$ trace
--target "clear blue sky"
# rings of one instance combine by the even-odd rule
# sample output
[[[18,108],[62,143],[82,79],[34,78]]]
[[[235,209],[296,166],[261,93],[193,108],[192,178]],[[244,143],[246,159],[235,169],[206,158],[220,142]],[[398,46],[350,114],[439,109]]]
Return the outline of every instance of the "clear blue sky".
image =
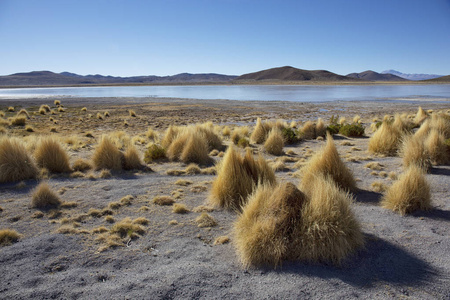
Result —
[[[145,75],[171,75],[183,72],[196,73],[217,73],[238,75],[268,68],[289,65],[307,70],[324,69],[341,74],[364,71],[369,69],[379,72],[391,68],[406,73],[421,73],[450,74],[450,0],[421,1],[411,0],[343,0],[315,1],[311,0],[281,1],[243,0],[195,0],[127,1],[103,0],[99,1],[71,0],[0,0],[0,75],[37,70],[48,70],[56,72],[68,71],[80,74],[97,74],[120,76]]]

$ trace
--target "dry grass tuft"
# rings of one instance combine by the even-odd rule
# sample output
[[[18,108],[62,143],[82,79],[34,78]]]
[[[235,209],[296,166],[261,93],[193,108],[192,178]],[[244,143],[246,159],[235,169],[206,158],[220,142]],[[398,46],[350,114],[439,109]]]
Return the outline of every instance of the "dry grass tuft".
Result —
[[[424,142],[424,145],[431,161],[432,165],[440,165],[447,164],[450,159],[449,154],[447,151],[447,146],[445,142],[445,136],[437,130],[438,129],[433,128]]]
[[[15,108],[11,106],[9,107],[8,107],[7,111],[10,112],[14,112],[15,110]]]
[[[129,113],[130,117],[136,117],[136,112],[133,110],[129,110]]]
[[[370,169],[379,171],[384,169],[384,166],[378,162],[370,162],[365,165],[365,167]]]
[[[315,139],[316,137],[316,127],[314,123],[310,121],[306,121],[300,130],[300,134],[301,138],[306,139]]]
[[[164,205],[171,205],[176,202],[175,201],[172,197],[168,196],[157,196],[152,199],[153,203],[159,205],[163,206]]]
[[[26,124],[26,117],[24,116],[17,116],[13,118],[11,118],[11,125],[14,126],[25,126]]]
[[[38,174],[38,170],[33,160],[28,153],[23,143],[17,139],[4,137],[6,138],[0,138],[0,183],[7,182],[12,182],[36,178]]]
[[[197,223],[198,227],[202,228],[207,227],[212,227],[217,226],[217,223],[215,219],[211,216],[205,212],[203,212],[200,216],[195,219],[196,223]]]
[[[94,165],[97,170],[103,169],[118,170],[122,170],[123,155],[120,151],[114,144],[108,136],[102,136],[100,142],[96,148],[93,155],[92,160]]]
[[[281,264],[283,260],[288,259],[294,256],[290,247],[295,247],[292,243],[295,228],[300,226],[301,222],[301,211],[306,201],[306,196],[291,183],[284,183],[275,187],[268,184],[259,185],[249,199],[247,204],[243,209],[242,213],[238,218],[234,225],[234,234],[235,246],[241,261],[245,267],[266,265],[275,267]]]
[[[267,152],[271,154],[279,156],[279,155],[283,155],[284,139],[282,133],[278,128],[274,127],[269,133],[267,138],[264,144],[264,147]]]
[[[46,182],[43,182],[37,186],[32,195],[31,207],[36,208],[44,209],[52,207],[59,207],[62,203],[60,199],[55,192],[52,191],[49,186]]]
[[[180,214],[184,214],[189,212],[189,210],[186,206],[186,205],[179,203],[174,203],[173,206],[172,212],[175,213]]]
[[[369,152],[381,154],[394,156],[397,152],[402,136],[402,131],[395,127],[389,122],[383,122],[376,132],[372,136],[369,140],[369,144],[368,146]]]
[[[176,185],[185,186],[191,185],[193,182],[188,180],[180,179],[175,182]]]
[[[261,144],[265,142],[267,134],[268,134],[268,129],[269,129],[267,124],[264,124],[260,118],[257,118],[255,128],[250,137],[250,139],[252,143]]]
[[[10,229],[1,229],[0,232],[0,246],[7,246],[17,242],[21,236],[17,231]]]
[[[74,171],[85,172],[92,169],[92,166],[89,161],[88,161],[84,159],[79,158],[73,163],[72,168]]]
[[[123,169],[126,170],[135,170],[142,169],[143,166],[140,155],[137,149],[134,145],[129,145],[123,156]]]
[[[378,192],[378,193],[386,191],[387,187],[386,186],[383,182],[376,181],[371,184],[372,189],[374,192]]]
[[[34,155],[37,163],[39,167],[48,169],[50,172],[59,173],[64,173],[72,171],[69,162],[69,157],[67,153],[58,141],[53,137],[41,137],[37,145]]]
[[[418,109],[418,111],[414,119],[414,123],[416,124],[420,124],[428,118],[428,113],[424,111],[420,106]]]
[[[128,217],[114,224],[111,228],[110,233],[115,234],[122,238],[132,238],[130,239],[136,238],[145,233],[145,228],[141,225],[134,223],[132,219]]]
[[[214,245],[219,245],[226,244],[230,242],[230,238],[227,236],[220,236],[216,238],[213,244]]]
[[[406,214],[411,213],[417,210],[427,210],[431,208],[431,203],[430,188],[423,170],[415,165],[411,165],[404,173],[400,175],[397,181],[392,184],[383,196],[381,204],[384,208],[390,209],[403,215]]]
[[[341,159],[337,150],[333,139],[330,133],[327,133],[327,141],[325,147],[311,158],[307,164],[302,169],[303,176],[301,182],[301,186],[303,191],[307,192],[312,186],[314,179],[318,174],[322,174],[324,176],[330,176],[340,188],[350,191],[355,190],[356,184],[351,171],[350,170]]]
[[[424,169],[424,170],[428,170],[431,166],[431,162],[423,141],[415,135],[407,135],[403,138],[402,145],[400,151],[400,156],[402,156],[403,166],[408,167],[413,164],[418,166]]]
[[[30,116],[27,110],[25,109],[21,109],[17,114],[17,116],[23,116],[27,118],[28,119],[30,119]]]
[[[327,130],[327,125],[326,127],[325,123],[322,118],[318,118],[315,129],[315,133],[317,137],[325,137]]]
[[[248,150],[245,156],[241,157],[234,147],[230,146],[226,152],[223,159],[217,166],[218,174],[212,185],[210,201],[213,205],[227,208],[240,210],[242,206],[246,203],[247,196],[251,194],[256,185],[260,182],[264,182],[275,183],[275,176],[273,171],[261,155],[256,162],[250,150]]]

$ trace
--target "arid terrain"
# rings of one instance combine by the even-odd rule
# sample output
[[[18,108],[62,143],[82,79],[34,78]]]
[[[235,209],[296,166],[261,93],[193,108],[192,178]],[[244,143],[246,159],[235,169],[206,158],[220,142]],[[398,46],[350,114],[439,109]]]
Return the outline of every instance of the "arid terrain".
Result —
[[[142,98],[66,98],[57,106],[53,99],[1,100],[0,106],[5,124],[0,124],[0,138],[15,136],[25,143],[29,153],[34,153],[39,135],[56,137],[68,153],[71,165],[80,158],[90,161],[102,135],[111,134],[117,147],[122,151],[130,144],[135,145],[142,159],[150,143],[160,144],[169,125],[183,126],[212,122],[209,126],[222,139],[224,148],[210,154],[212,162],[197,166],[167,159],[154,160],[139,170],[68,172],[60,174],[40,170],[38,178],[0,184],[0,229],[13,229],[21,235],[17,242],[0,247],[0,299],[108,299],[355,299],[450,299],[450,192],[450,168],[448,164],[434,165],[426,175],[431,191],[431,210],[415,212],[404,216],[382,207],[380,203],[383,193],[404,170],[401,157],[374,154],[368,151],[369,140],[375,129],[371,124],[383,120],[385,115],[404,114],[412,119],[420,106],[431,115],[440,111],[448,115],[450,103],[386,101],[312,103]],[[215,164],[222,160],[223,152],[233,143],[229,131],[238,130],[244,138],[249,138],[258,118],[275,121],[280,119],[294,129],[300,128],[308,121],[316,122],[321,117],[328,126],[332,117],[348,123],[356,121],[365,127],[365,136],[356,138],[335,134],[334,141],[340,156],[355,177],[357,189],[353,193],[352,209],[364,235],[365,244],[340,265],[299,261],[284,261],[279,268],[259,267],[243,268],[235,248],[233,226],[240,212],[212,206],[210,202],[212,184],[216,177]],[[269,155],[262,145],[249,142],[253,153],[261,153],[275,170],[276,181],[300,185],[299,170],[327,142],[322,138],[310,138],[283,147],[284,154],[279,156]],[[64,204],[55,209],[31,208],[32,193],[40,182],[47,182]],[[113,239],[113,227],[127,219],[140,229],[126,232],[124,237]],[[24,125],[10,125],[6,120],[14,118],[22,108],[29,114]],[[206,213],[217,223],[203,225],[196,219]],[[155,204],[157,197],[174,201],[168,205]],[[174,212],[176,204],[181,204],[188,210]],[[49,105],[50,111],[40,112],[41,105]],[[242,148],[235,146],[241,154],[246,151]]]

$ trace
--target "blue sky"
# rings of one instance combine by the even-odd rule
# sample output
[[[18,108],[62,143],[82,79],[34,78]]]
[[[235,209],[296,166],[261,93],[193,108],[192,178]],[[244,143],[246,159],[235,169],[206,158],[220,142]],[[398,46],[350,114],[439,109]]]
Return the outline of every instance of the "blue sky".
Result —
[[[450,74],[450,1],[378,0],[315,1],[311,0],[284,1],[240,0],[186,0],[136,1],[101,0],[95,1],[73,0],[0,0],[0,75],[37,70],[48,70],[56,72],[68,71],[80,74],[97,74],[120,76],[147,75],[171,75],[183,72],[196,73],[217,73],[238,75],[273,67],[288,65],[309,70],[324,69],[341,74],[364,71],[369,69],[379,72],[388,69],[395,69],[407,73],[421,73]]]

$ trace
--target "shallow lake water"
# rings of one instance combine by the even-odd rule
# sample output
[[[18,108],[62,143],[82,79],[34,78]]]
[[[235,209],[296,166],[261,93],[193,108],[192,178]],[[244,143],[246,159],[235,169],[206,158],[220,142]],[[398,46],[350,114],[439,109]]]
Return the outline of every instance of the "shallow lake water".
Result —
[[[56,98],[85,97],[141,97],[207,99],[216,100],[220,99],[233,100],[287,101],[306,102],[339,101],[385,100],[430,101],[435,102],[450,101],[450,84],[427,84],[421,85],[416,84],[412,85],[207,85],[185,86],[144,86],[90,87],[44,88],[34,88],[0,89],[0,99]]]

